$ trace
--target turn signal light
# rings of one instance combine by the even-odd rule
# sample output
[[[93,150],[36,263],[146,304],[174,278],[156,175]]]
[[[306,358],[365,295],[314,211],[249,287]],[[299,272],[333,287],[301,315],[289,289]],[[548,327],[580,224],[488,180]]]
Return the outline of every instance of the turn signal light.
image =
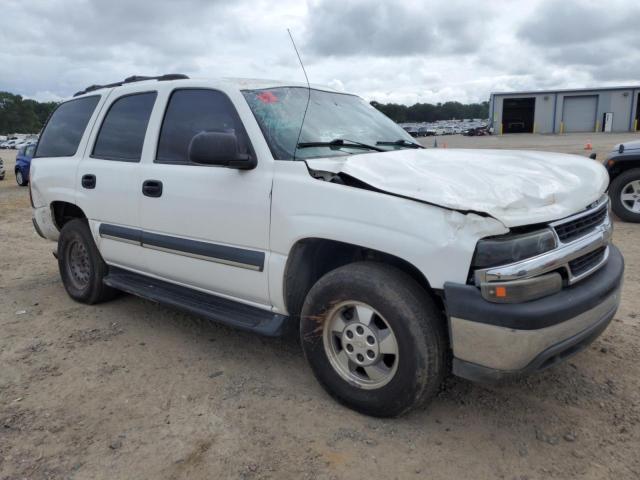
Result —
[[[481,284],[481,293],[486,300],[497,303],[521,303],[533,300],[559,292],[562,288],[562,278],[559,273],[552,273],[541,276],[527,279],[504,282],[491,282]]]

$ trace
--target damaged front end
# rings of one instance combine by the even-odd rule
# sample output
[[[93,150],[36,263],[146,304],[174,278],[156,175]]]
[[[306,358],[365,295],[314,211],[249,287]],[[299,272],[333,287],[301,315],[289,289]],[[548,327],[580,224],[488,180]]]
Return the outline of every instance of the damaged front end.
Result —
[[[400,164],[378,172],[363,163],[379,154],[349,158],[333,172],[311,173],[315,178],[439,206],[445,212],[446,224],[440,229],[450,231],[452,243],[460,244],[464,238],[474,238],[468,263],[468,274],[465,281],[454,280],[454,274],[444,281],[441,292],[449,326],[454,373],[474,381],[493,381],[521,375],[548,368],[585,348],[607,327],[619,305],[624,263],[621,254],[611,243],[612,227],[603,169],[589,160],[570,157],[567,161],[579,164],[578,175],[566,170],[523,180],[522,175],[509,185],[500,176],[493,186],[484,171],[450,175],[454,178],[443,178],[441,164],[431,173],[442,182],[436,185],[429,177],[428,161],[403,163],[400,153],[394,153]],[[534,186],[538,194],[513,192],[514,184],[521,189],[523,182]],[[510,189],[504,193],[510,200],[501,199],[496,190],[497,186]],[[452,250],[450,243],[443,243],[440,255],[445,256]],[[466,181],[468,195],[463,197],[462,179]],[[500,224],[503,231],[487,233]],[[471,230],[474,223],[478,226],[475,237]],[[487,190],[481,197],[481,186]],[[575,197],[566,200],[570,192]]]

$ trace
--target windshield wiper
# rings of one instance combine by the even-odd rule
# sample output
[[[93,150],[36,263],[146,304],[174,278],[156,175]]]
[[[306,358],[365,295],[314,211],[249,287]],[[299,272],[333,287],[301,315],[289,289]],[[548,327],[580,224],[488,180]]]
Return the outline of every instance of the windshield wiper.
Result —
[[[406,139],[400,139],[396,141],[380,141],[376,142],[376,145],[391,146],[401,146],[409,148],[425,148],[425,147],[419,144],[405,140]]]
[[[357,148],[377,151],[379,152],[383,152],[386,150],[374,146],[346,139],[335,139],[329,142],[304,142],[298,143],[297,147],[300,148],[325,147],[342,147]]]

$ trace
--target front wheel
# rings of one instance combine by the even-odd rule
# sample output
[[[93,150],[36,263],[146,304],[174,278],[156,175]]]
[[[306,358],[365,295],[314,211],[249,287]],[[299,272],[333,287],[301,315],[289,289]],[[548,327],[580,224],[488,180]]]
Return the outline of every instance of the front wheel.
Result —
[[[20,169],[17,169],[15,173],[16,179],[17,184],[20,186],[25,186],[28,184],[28,180],[25,179]]]
[[[372,262],[360,262],[341,267],[328,273],[315,284],[306,298],[301,315],[301,341],[305,355],[317,379],[328,392],[340,402],[357,411],[374,416],[387,417],[400,415],[431,398],[437,392],[445,373],[446,343],[443,316],[425,290],[409,275],[391,266]]]
[[[640,223],[640,168],[635,168],[624,172],[614,178],[610,185],[609,192],[613,211],[620,219],[629,222]]]

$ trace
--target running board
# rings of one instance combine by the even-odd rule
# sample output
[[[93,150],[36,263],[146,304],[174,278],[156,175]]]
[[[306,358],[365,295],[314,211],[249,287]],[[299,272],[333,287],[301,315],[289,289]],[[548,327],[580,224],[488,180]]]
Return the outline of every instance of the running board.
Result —
[[[284,336],[287,331],[289,317],[220,297],[149,277],[144,275],[113,267],[109,267],[109,273],[103,280],[105,285],[159,303],[169,305],[218,323],[267,336]]]

